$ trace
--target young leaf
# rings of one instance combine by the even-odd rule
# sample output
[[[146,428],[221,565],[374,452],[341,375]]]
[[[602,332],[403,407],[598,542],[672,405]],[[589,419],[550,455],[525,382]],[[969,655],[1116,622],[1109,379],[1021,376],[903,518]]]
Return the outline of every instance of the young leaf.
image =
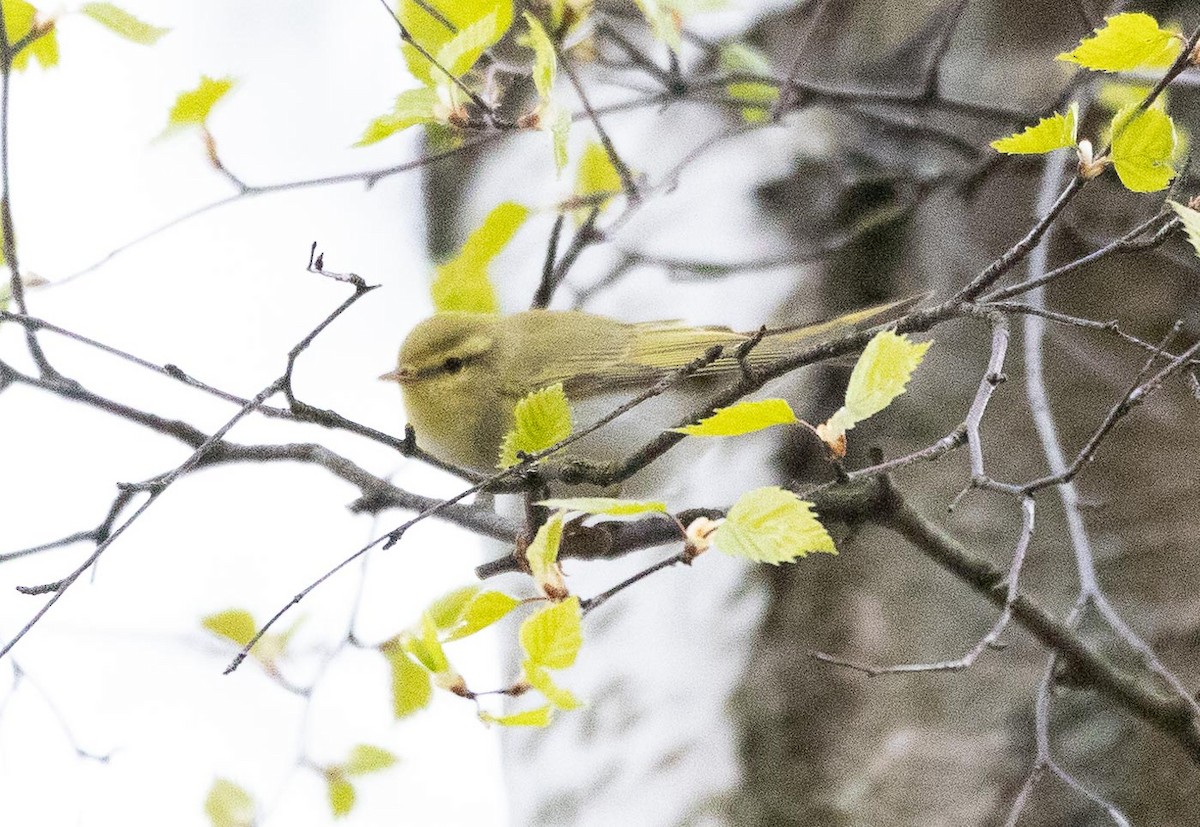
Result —
[[[539,99],[544,103],[550,100],[557,73],[557,59],[553,43],[538,19],[527,10],[523,14],[529,28],[529,34],[524,43],[534,51],[533,78]]]
[[[733,82],[726,85],[726,92],[733,101],[745,104],[741,112],[743,120],[749,123],[761,122],[766,119],[769,110],[779,96],[779,88],[770,84],[749,82]],[[745,43],[730,43],[721,47],[719,54],[720,67],[727,73],[749,73],[771,76],[772,70],[769,60],[763,53]]]
[[[256,624],[250,612],[243,610],[232,609],[205,616],[202,620],[202,627],[241,646],[246,645],[252,638],[257,629]]]
[[[431,289],[436,311],[460,311],[484,313],[495,313],[499,310],[495,292],[488,278],[488,266],[521,226],[529,214],[528,208],[513,202],[503,202],[491,211],[480,226],[468,238],[456,256],[438,267]]]
[[[729,511],[726,518],[711,536],[711,540],[721,551],[732,556],[774,564],[789,562],[815,552],[837,554],[832,539],[813,513],[811,503],[801,500],[795,493],[776,487],[765,487],[743,494]]]
[[[59,55],[56,30],[53,21],[39,22],[37,9],[25,0],[2,0],[5,26],[8,42],[13,45],[34,31],[36,25],[42,33],[12,58],[12,67],[14,71],[22,71],[30,65],[31,60],[35,60],[44,69],[53,67],[58,63]]]
[[[1057,149],[1075,146],[1077,139],[1078,103],[1071,103],[1065,115],[1057,113],[1041,120],[1038,124],[1028,127],[1023,131],[992,142],[991,146],[998,151],[1008,154],[1043,154]]]
[[[464,638],[476,633],[500,620],[521,604],[521,601],[506,594],[495,591],[487,591],[478,595],[467,605],[459,623],[452,629],[446,639],[447,642]]]
[[[407,652],[436,677],[449,672],[450,666],[438,636],[438,630],[431,617],[427,611],[422,617],[419,637],[415,632],[402,638],[402,644]]]
[[[859,422],[883,410],[898,396],[903,393],[912,373],[920,363],[932,342],[912,343],[907,337],[885,329],[873,337],[859,358],[852,372],[843,406],[825,423],[816,430],[826,443],[833,443]]]
[[[582,645],[581,621],[582,613],[578,597],[571,597],[539,611],[525,620],[520,628],[519,641],[527,660],[537,666],[553,669],[565,669],[573,664]]]
[[[533,688],[542,694],[555,708],[566,711],[577,709],[583,705],[570,691],[557,685],[550,674],[546,669],[528,661],[523,668],[523,675],[526,682]]]
[[[650,26],[655,38],[663,42],[673,51],[678,52],[682,46],[681,41],[680,20],[678,14],[663,0],[635,0]]]
[[[1128,83],[1114,80],[1105,82],[1100,85],[1096,98],[1097,102],[1114,112],[1139,105],[1147,97],[1151,90],[1149,85]],[[1165,91],[1154,99],[1153,107],[1164,108],[1168,97]]]
[[[520,400],[514,408],[514,426],[506,435],[501,446],[498,467],[507,468],[519,463],[518,452],[529,454],[540,452],[567,438],[572,430],[571,410],[561,382],[531,393]]]
[[[1200,213],[1196,210],[1173,201],[1169,204],[1179,216],[1190,243],[1196,251],[1197,255],[1200,256]]]
[[[255,804],[250,794],[234,782],[223,778],[215,778],[205,800],[204,809],[213,827],[253,827],[255,820]]]
[[[326,772],[328,798],[332,814],[336,817],[341,817],[350,813],[354,806],[356,795],[353,785],[339,772]]]
[[[1115,116],[1112,123],[1112,141],[1110,156],[1114,167],[1123,185],[1133,192],[1153,192],[1167,187],[1175,173],[1170,161],[1175,155],[1177,140],[1174,124],[1170,116],[1160,109],[1152,107],[1138,114],[1136,109],[1124,109]]]
[[[152,45],[171,30],[155,26],[144,22],[122,9],[110,3],[103,2],[99,3],[85,3],[79,10],[118,35],[141,45]]]
[[[445,631],[451,629],[460,622],[468,605],[479,592],[479,586],[470,585],[450,592],[438,599],[428,608],[427,613],[438,630]]]
[[[629,516],[647,513],[667,513],[666,503],[653,501],[636,501],[599,497],[578,497],[576,498],[550,499],[537,503],[550,509],[588,513],[594,515]]]
[[[717,409],[713,414],[697,423],[670,430],[692,436],[719,437],[747,434],[777,425],[792,424],[799,421],[789,405],[784,399],[767,399],[765,400],[741,402],[729,407]]]
[[[232,78],[214,79],[203,75],[196,88],[179,94],[169,114],[167,131],[194,126],[204,126],[213,108],[231,89],[234,82]]]
[[[512,24],[514,11],[513,0],[399,0],[398,17],[410,35],[428,54],[437,56],[441,65],[458,75],[470,68],[484,51],[500,39]],[[433,66],[413,45],[406,43],[401,49],[410,72],[426,86],[433,86],[446,80],[444,74]],[[442,52],[452,40],[478,25],[477,29],[470,37],[474,42],[469,50],[467,39],[462,40],[454,50],[459,53],[455,59],[460,62],[469,62],[466,67],[456,73],[442,58]],[[477,25],[489,19],[490,23]]]
[[[366,146],[382,140],[413,125],[441,123],[438,112],[440,100],[436,89],[422,87],[404,91],[397,97],[392,112],[378,117],[372,120],[354,146]]]
[[[600,142],[591,142],[584,148],[578,166],[574,193],[578,200],[595,204],[603,211],[614,197],[621,194],[623,190],[623,182],[608,153]],[[576,215],[577,223],[581,223],[586,214],[586,210],[577,210]]]
[[[394,754],[387,750],[377,746],[366,744],[359,744],[353,748],[343,768],[344,772],[348,775],[361,775],[381,771],[390,767],[396,763],[398,759]]]
[[[546,705],[534,709],[502,716],[495,716],[484,711],[479,712],[479,719],[486,724],[495,724],[508,727],[529,727],[544,728],[550,724],[553,714],[553,706]]]
[[[1178,55],[1182,45],[1182,39],[1175,33],[1161,29],[1153,17],[1140,11],[1105,17],[1105,26],[1095,30],[1093,35],[1082,40],[1075,50],[1057,55],[1058,60],[1075,63],[1089,69],[1110,72],[1128,71],[1141,68],[1153,69],[1169,67]]]
[[[544,118],[548,122],[556,168],[556,173],[560,174],[567,164],[568,160],[568,142],[570,130],[572,123],[571,113],[565,108],[554,105],[548,105],[543,113]]]
[[[497,31],[499,23],[497,14],[493,12],[475,21],[452,36],[436,53],[437,63],[450,74],[456,78],[466,73],[477,61],[484,51],[496,42],[503,33],[503,29]],[[436,81],[440,72],[436,72],[433,76]]]
[[[551,599],[565,598],[568,593],[557,558],[563,532],[564,512],[558,511],[538,529],[533,540],[526,550],[526,556],[536,586]]]
[[[392,686],[393,712],[397,719],[413,714],[428,705],[432,696],[432,686],[429,672],[409,658],[400,645],[394,642],[389,642],[380,648],[390,664],[392,671]]]

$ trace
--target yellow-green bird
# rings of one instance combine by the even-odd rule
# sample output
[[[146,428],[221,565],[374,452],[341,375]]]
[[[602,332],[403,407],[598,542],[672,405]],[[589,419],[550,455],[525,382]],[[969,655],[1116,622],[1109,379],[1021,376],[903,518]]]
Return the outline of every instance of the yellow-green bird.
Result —
[[[531,310],[506,316],[460,312],[441,312],[417,324],[400,348],[397,369],[379,378],[400,383],[409,422],[414,427],[418,445],[442,461],[461,467],[485,471],[495,469],[502,440],[512,427],[516,403],[529,393],[560,382],[570,402],[648,387],[719,345],[729,352],[697,373],[708,376],[738,373],[740,368],[732,353],[755,333],[740,333],[724,327],[697,327],[674,321],[631,323],[580,311]],[[854,330],[888,321],[913,305],[914,298],[856,311],[825,322],[769,331],[746,357],[751,366],[766,365]]]

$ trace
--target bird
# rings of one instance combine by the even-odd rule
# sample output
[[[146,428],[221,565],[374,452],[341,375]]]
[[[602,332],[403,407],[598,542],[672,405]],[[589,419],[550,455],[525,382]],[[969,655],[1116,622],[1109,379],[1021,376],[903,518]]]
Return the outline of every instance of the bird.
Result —
[[[817,323],[745,333],[718,326],[694,326],[678,321],[627,322],[583,311],[534,309],[507,315],[442,310],[416,325],[404,340],[399,352],[396,369],[378,378],[399,383],[409,423],[414,430],[418,447],[448,465],[480,472],[495,471],[503,438],[513,428],[515,406],[527,394],[560,383],[571,405],[583,400],[645,389],[702,356],[715,345],[723,348],[721,357],[695,372],[698,377],[732,376],[744,368],[735,355],[737,347],[757,336],[761,339],[748,351],[743,362],[756,369],[853,331],[889,322],[910,309],[922,296],[869,307]]]

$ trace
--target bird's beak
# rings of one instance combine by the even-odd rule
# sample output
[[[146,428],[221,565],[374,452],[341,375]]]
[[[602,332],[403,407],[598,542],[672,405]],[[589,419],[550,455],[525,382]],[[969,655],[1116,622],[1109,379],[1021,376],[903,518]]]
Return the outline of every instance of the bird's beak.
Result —
[[[378,377],[379,380],[399,383],[403,384],[412,377],[412,373],[402,368],[398,368],[388,373],[386,373]]]

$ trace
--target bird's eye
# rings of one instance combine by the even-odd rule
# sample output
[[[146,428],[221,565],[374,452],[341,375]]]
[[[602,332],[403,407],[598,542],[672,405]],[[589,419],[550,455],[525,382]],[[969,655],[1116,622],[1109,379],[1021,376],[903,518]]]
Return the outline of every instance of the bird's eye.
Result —
[[[443,364],[443,369],[450,374],[454,374],[460,371],[464,364],[462,359],[458,357],[452,356],[446,359]]]

